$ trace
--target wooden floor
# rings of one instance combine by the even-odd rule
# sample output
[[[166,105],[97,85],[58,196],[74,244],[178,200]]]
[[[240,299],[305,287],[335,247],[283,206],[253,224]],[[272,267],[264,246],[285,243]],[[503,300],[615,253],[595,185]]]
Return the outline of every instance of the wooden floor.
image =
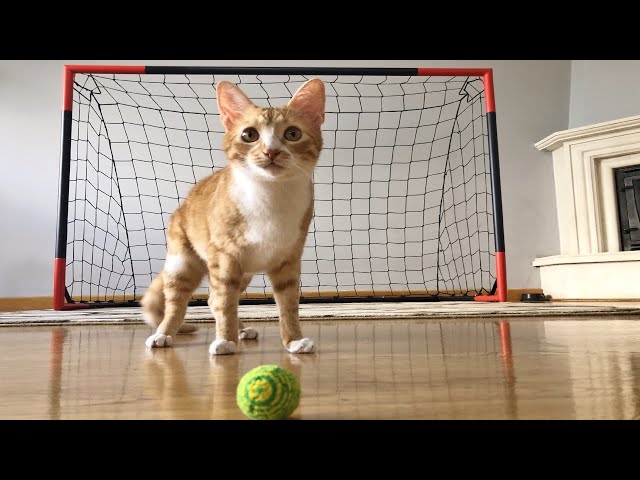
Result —
[[[197,334],[179,336],[173,349],[147,350],[143,343],[152,330],[140,325],[45,327],[8,327],[0,329],[0,419],[244,419],[235,402],[235,392],[239,379],[248,370],[260,364],[280,364],[298,376],[302,387],[301,404],[291,418],[301,419],[640,419],[640,321],[608,318],[603,320],[542,320],[515,319],[509,322],[443,320],[366,320],[304,321],[303,332],[317,342],[317,354],[295,356],[287,353],[280,345],[277,322],[252,322],[261,335],[258,341],[243,341],[236,355],[209,358],[208,345],[214,338],[214,324],[201,324]]]

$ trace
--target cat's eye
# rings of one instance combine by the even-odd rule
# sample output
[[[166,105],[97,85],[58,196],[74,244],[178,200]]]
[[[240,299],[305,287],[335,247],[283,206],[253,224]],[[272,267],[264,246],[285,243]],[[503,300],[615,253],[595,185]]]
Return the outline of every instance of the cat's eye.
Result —
[[[242,140],[248,143],[252,143],[258,140],[259,139],[259,135],[258,131],[254,128],[253,127],[249,127],[244,130],[241,135]]]
[[[297,141],[301,138],[302,134],[301,130],[299,128],[295,127],[291,126],[293,127],[289,127],[285,130],[284,137],[285,139],[289,141]]]

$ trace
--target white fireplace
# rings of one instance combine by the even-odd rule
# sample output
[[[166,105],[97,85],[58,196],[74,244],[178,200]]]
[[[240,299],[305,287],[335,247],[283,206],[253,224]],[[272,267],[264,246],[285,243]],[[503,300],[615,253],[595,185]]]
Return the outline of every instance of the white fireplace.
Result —
[[[536,144],[538,150],[552,151],[560,245],[560,255],[538,258],[533,263],[540,271],[543,292],[557,299],[640,299],[640,252],[621,251],[614,169],[640,164],[640,116],[636,116],[553,133]]]

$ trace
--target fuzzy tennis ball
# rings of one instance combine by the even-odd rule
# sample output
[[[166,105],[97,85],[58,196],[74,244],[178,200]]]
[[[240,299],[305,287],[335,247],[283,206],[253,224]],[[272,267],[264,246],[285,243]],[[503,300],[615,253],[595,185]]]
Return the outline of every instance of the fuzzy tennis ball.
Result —
[[[263,365],[248,371],[241,379],[237,388],[237,403],[241,411],[250,418],[258,420],[279,420],[288,418],[298,406],[300,397],[300,386],[294,375],[287,370],[277,365]]]

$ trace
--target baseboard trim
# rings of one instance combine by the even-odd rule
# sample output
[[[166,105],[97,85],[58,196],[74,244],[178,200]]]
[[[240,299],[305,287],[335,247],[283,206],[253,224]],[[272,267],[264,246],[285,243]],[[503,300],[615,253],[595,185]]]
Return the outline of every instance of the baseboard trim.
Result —
[[[42,296],[38,297],[12,297],[0,298],[0,311],[19,311],[28,310],[51,309],[53,304],[53,298],[49,296]],[[519,302],[522,294],[525,293],[543,293],[542,289],[509,289],[507,298],[509,302]]]
[[[51,309],[53,305],[53,297],[49,296],[42,296],[38,297],[10,297],[0,298],[0,311],[17,311],[30,310]]]

